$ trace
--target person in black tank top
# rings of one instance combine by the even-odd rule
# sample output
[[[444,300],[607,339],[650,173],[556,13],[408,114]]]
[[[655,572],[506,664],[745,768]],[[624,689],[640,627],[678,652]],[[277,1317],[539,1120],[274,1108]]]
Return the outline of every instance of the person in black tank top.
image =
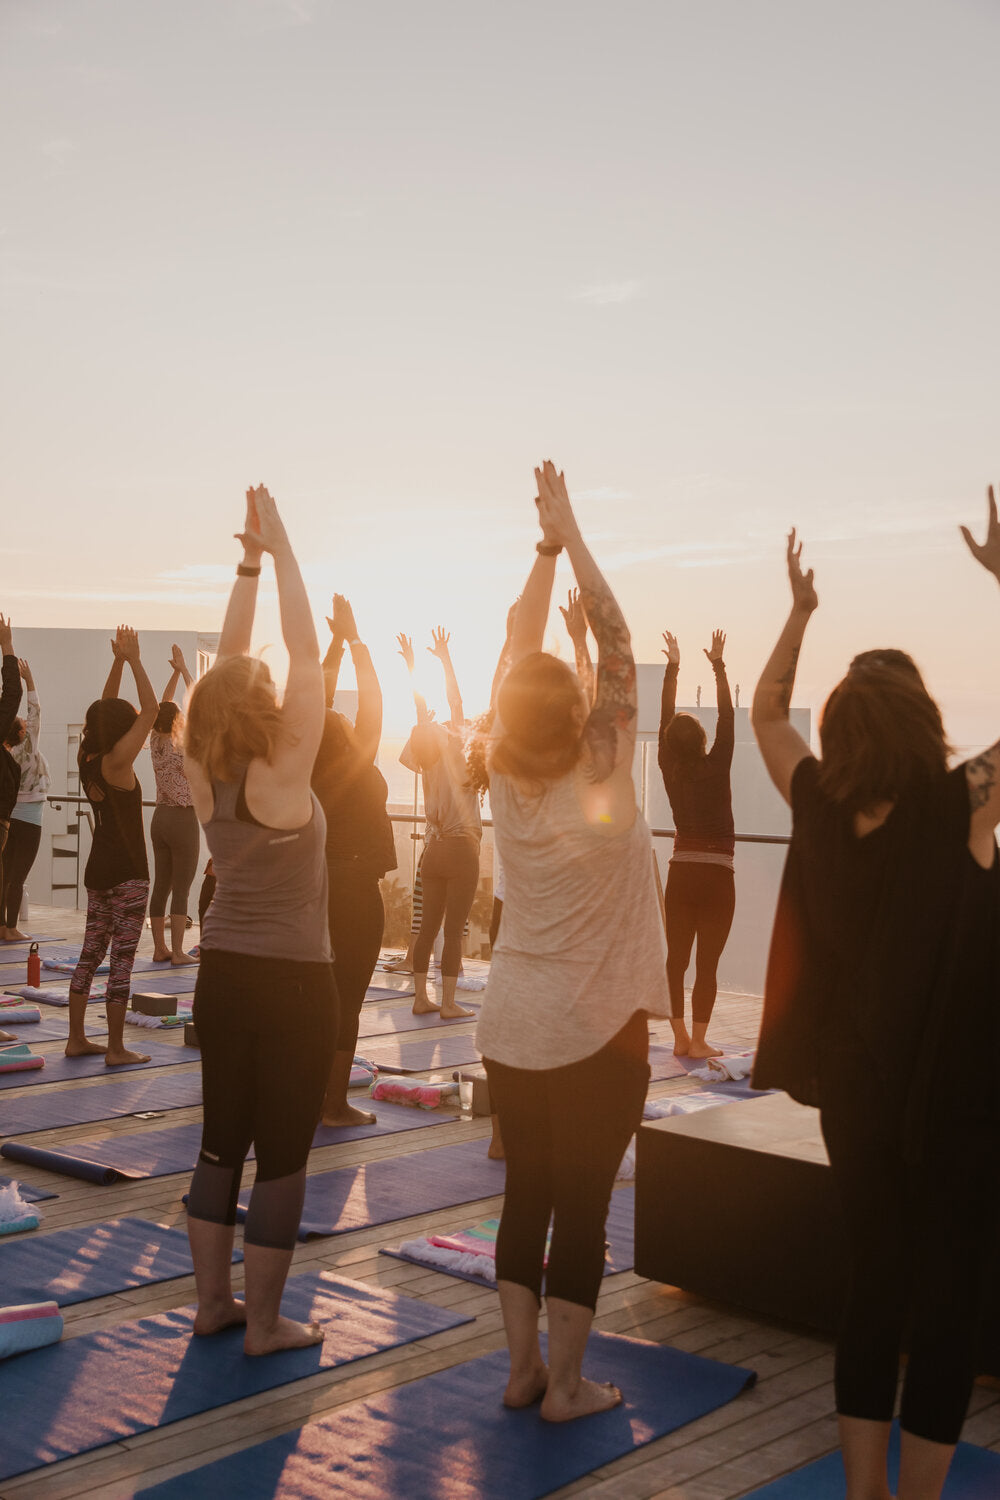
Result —
[[[334,594],[330,646],[323,664],[326,711],[323,736],[312,774],[312,786],[325,812],[327,827],[328,920],[339,1006],[339,1021],[335,1051],[323,1103],[322,1122],[332,1128],[375,1123],[375,1115],[348,1104],[347,1091],[357,1043],[361,1009],[380,951],[384,927],[384,908],[379,882],[382,876],[397,865],[391,822],[386,812],[388,786],[375,764],[382,728],[382,694],[368,648],[360,641],[350,603],[342,596]],[[357,681],[357,713],[354,725],[332,709],[345,642],[350,648]]]
[[[148,892],[148,869],[142,813],[142,791],[133,769],[135,759],[144,745],[158,708],[157,698],[141,663],[137,632],[120,625],[113,645],[114,659],[102,698],[88,707],[78,757],[81,785],[93,811],[94,837],[84,876],[88,897],[87,923],[81,955],[70,984],[67,1057],[103,1052],[109,1067],[149,1061],[148,1055],[131,1051],[124,1046],[124,1021],[130,995],[132,966],[142,929]],[[93,979],[110,946],[110,970],[106,990],[109,1041],[106,1048],[87,1040],[84,1024]],[[130,664],[139,696],[140,711],[118,696],[124,664]]]
[[[993,831],[1000,820],[1000,744],[951,771],[941,716],[911,658],[896,649],[862,652],[826,702],[820,722],[821,760],[790,726],[788,714],[799,649],[817,600],[812,572],[803,573],[793,530],[787,547],[793,609],[756,690],[751,718],[770,775],[792,808],[792,835],[780,891],[765,985],[764,1015],[752,1082],[755,1088],[784,1088],[801,1103],[817,1106],[851,1253],[850,1279],[836,1350],[835,1390],[849,1498],[887,1493],[886,1454],[905,1329],[910,1351],[902,1390],[900,1500],[940,1495],[972,1392],[983,1294],[997,1247],[996,1163],[1000,1152],[1000,860]],[[967,1095],[943,1065],[948,1044],[969,1025],[988,1052]],[[1000,583],[1000,524],[992,491],[987,539],[981,547],[964,531],[972,552]]]

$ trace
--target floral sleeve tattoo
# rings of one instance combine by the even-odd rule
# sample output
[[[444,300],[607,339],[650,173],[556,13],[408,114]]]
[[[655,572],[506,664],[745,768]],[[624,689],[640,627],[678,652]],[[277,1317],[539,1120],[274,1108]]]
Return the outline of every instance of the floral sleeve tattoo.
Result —
[[[970,808],[974,812],[986,805],[993,795],[997,786],[1000,757],[1000,743],[967,763],[966,769],[970,798]]]
[[[785,674],[776,683],[777,699],[780,710],[787,716],[790,706],[793,691],[800,648],[796,646],[792,648],[790,662]]]
[[[584,728],[584,740],[590,752],[593,780],[604,781],[610,776],[616,763],[619,733],[633,731],[637,714],[636,675],[628,628],[615,599],[608,588],[596,593],[588,588],[581,588],[581,598],[599,650],[595,704]]]

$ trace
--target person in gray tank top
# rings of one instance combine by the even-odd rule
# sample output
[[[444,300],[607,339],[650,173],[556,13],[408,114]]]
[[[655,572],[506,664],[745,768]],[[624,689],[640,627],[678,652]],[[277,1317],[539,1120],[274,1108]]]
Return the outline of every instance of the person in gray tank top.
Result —
[[[327,923],[326,825],[322,809],[309,785],[323,726],[324,695],[318,643],[301,575],[273,499],[264,487],[248,490],[243,557],[228,606],[215,666],[196,684],[188,709],[184,768],[212,858],[218,885],[204,924],[193,1014],[202,1054],[204,1113],[202,1144],[188,1199],[188,1227],[198,1295],[195,1334],[209,1334],[245,1321],[244,1352],[257,1355],[323,1341],[320,1328],[283,1318],[278,1310],[301,1219],[308,1157],[335,1045],[338,1007]],[[280,706],[267,666],[248,654],[262,554],[273,558],[290,671]],[[245,1222],[245,1302],[234,1301],[231,1282],[231,1258],[241,1174],[252,1143],[258,1167]]]

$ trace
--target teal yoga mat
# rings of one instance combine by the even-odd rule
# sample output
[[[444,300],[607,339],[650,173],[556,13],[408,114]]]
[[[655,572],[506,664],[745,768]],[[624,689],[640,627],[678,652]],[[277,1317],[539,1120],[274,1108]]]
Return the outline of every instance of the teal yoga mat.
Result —
[[[320,1321],[327,1335],[322,1345],[250,1359],[243,1354],[243,1330],[235,1328],[205,1339],[192,1336],[193,1307],[127,1322],[0,1362],[0,1409],[3,1413],[3,1441],[0,1445],[0,1481],[248,1397],[469,1322],[467,1316],[322,1272],[289,1278],[281,1312],[300,1321]]]
[[[754,1372],[663,1346],[598,1332],[589,1339],[584,1369],[589,1377],[618,1383],[626,1398],[620,1407],[580,1422],[545,1424],[536,1407],[505,1409],[500,1400],[509,1367],[505,1349],[429,1375],[362,1402],[350,1404],[329,1417],[138,1492],[136,1500],[210,1500],[232,1495],[246,1500],[383,1500],[388,1495],[422,1500],[537,1500],[728,1403],[755,1381]]]
[[[844,1500],[846,1489],[842,1460],[838,1451],[749,1493],[746,1500]],[[942,1494],[942,1500],[985,1500],[1000,1495],[1000,1454],[965,1443],[958,1443]],[[889,1483],[893,1491],[898,1481],[899,1453],[898,1425],[894,1423],[890,1439],[889,1460]]]
[[[191,1275],[193,1271],[186,1233],[136,1218],[128,1218],[32,1235],[30,1239],[0,1243],[0,1287],[4,1304],[12,1305],[53,1300],[62,1307],[149,1284]],[[233,1261],[242,1261],[242,1251],[233,1251]]]

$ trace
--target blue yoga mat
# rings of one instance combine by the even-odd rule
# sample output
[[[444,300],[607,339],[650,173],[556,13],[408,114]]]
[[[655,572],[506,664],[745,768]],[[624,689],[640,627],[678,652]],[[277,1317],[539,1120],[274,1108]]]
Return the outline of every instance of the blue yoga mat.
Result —
[[[630,1186],[613,1193],[606,1223],[606,1258],[604,1272],[605,1276],[631,1270],[634,1264],[635,1188]],[[441,1265],[401,1249],[382,1247],[380,1253],[481,1286],[495,1287],[495,1283],[471,1273]]]
[[[365,1001],[372,1002],[405,998],[413,998],[414,992],[413,988],[398,988],[387,986],[369,985],[366,992]]]
[[[0,1029],[12,1029],[18,1039],[32,1044],[43,1041],[64,1040],[68,1037],[68,1018],[61,1015],[42,1012],[42,1019],[36,1022],[28,1022],[5,1028],[3,1022],[3,1011],[0,1007]],[[106,1021],[103,1016],[96,1018],[88,1017],[87,1028],[88,1037],[95,1040],[107,1035]]]
[[[43,1201],[58,1198],[57,1194],[25,1184],[16,1179],[0,1175],[0,1190],[13,1184],[17,1187],[21,1197],[30,1202]]]
[[[506,1500],[536,1500],[726,1404],[754,1382],[754,1372],[657,1345],[599,1332],[590,1336],[584,1368],[589,1377],[619,1384],[626,1399],[616,1410],[564,1425],[545,1424],[535,1407],[509,1411],[500,1402],[509,1362],[504,1350],[438,1372],[362,1402],[350,1404],[328,1418],[138,1492],[135,1500],[218,1500],[219,1496],[239,1495],[242,1500],[383,1500],[390,1494],[412,1500],[479,1500],[500,1495]]]
[[[201,1068],[165,1076],[129,1070],[124,1077],[113,1076],[102,1082],[73,1089],[25,1091],[4,1100],[2,1114],[2,1134],[11,1136],[116,1118],[142,1112],[166,1111],[198,1105],[202,1102]]]
[[[472,1321],[467,1316],[322,1272],[289,1278],[281,1312],[300,1321],[318,1320],[328,1332],[323,1345],[251,1359],[242,1354],[243,1332],[238,1327],[205,1339],[192,1336],[193,1307],[117,1325],[0,1362],[0,1409],[3,1413],[4,1437],[0,1450],[0,1481],[188,1417]]]
[[[490,1197],[504,1191],[505,1163],[488,1159],[486,1140],[477,1140],[312,1175],[307,1180],[304,1208],[298,1236],[300,1240],[343,1233]],[[236,1212],[243,1219],[250,1194],[243,1192]]]
[[[144,973],[132,979],[131,993],[153,993],[165,995],[174,995],[193,994],[199,973],[197,965],[174,968],[167,966],[158,966],[158,972],[148,974]]]
[[[410,1006],[391,1006],[363,1007],[360,1018],[359,1036],[366,1038],[377,1036],[388,1036],[418,1030],[435,1030],[439,1034],[444,1033],[451,1027],[461,1023],[457,1020],[443,1021],[435,1014],[414,1015]],[[478,1008],[474,1017],[464,1018],[472,1022],[478,1018]]]
[[[80,945],[55,942],[47,945],[40,953],[43,972],[56,973],[67,971],[50,968],[47,965],[57,963],[75,966],[79,961],[81,950]],[[137,956],[133,961],[132,972],[162,971],[170,968],[170,964],[156,963],[150,958]],[[98,968],[96,972],[100,975],[110,973],[110,964],[106,959]]]
[[[10,1141],[0,1151],[6,1158],[104,1185],[122,1180],[143,1179],[193,1171],[200,1148],[202,1125],[197,1121],[182,1125],[115,1136],[66,1146],[46,1148]],[[372,1107],[378,1118],[375,1125],[335,1128],[318,1126],[313,1145],[322,1146],[441,1124],[455,1119],[376,1100]]]
[[[481,1062],[471,1034],[462,1035],[448,1034],[443,1036],[423,1037],[411,1041],[401,1042],[392,1037],[365,1048],[365,1055],[382,1070],[391,1073],[410,1074],[449,1069]],[[441,1023],[435,1022],[440,1029]]]
[[[844,1500],[846,1489],[842,1460],[838,1451],[751,1492],[746,1499],[769,1500]],[[1000,1454],[965,1443],[958,1443],[942,1493],[942,1500],[985,1500],[1000,1495]],[[889,1447],[889,1483],[893,1491],[898,1481],[899,1459],[899,1426],[894,1422]]]
[[[0,1285],[5,1303],[13,1305],[51,1300],[66,1306],[141,1286],[189,1275],[193,1272],[186,1233],[136,1218],[129,1218],[33,1235],[29,1241],[0,1242]],[[242,1251],[234,1251],[233,1261],[242,1261]]]
[[[0,1075],[0,1090],[5,1090],[128,1072],[140,1067],[148,1069],[197,1061],[197,1055],[193,1049],[149,1041],[144,1036],[140,1038],[129,1037],[127,1044],[133,1049],[149,1054],[150,1062],[126,1064],[110,1070],[105,1064],[103,1054],[92,1054],[76,1057],[67,1057],[59,1051],[46,1054],[44,1068],[35,1070]]]
[[[57,944],[61,940],[54,936],[36,936],[32,935],[26,940],[11,942],[0,942],[0,964],[26,963],[29,955],[30,944],[35,943],[46,946],[46,952],[52,951],[48,945]]]

